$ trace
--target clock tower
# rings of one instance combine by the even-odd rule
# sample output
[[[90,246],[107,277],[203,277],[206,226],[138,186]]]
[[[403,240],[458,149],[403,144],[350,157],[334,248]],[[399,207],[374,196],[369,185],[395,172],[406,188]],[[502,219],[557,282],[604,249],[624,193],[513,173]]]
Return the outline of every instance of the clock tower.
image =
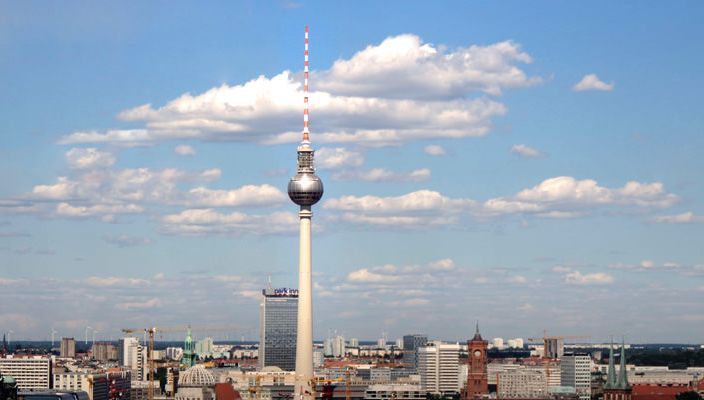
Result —
[[[488,395],[487,351],[488,341],[484,340],[479,332],[479,327],[477,322],[476,332],[473,338],[468,341],[468,371],[467,382],[464,394],[464,399],[469,400],[483,397]]]

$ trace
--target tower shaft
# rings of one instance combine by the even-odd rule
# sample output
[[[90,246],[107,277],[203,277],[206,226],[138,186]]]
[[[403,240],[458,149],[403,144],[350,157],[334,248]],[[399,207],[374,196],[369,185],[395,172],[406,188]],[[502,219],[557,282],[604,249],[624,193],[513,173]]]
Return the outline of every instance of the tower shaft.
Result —
[[[299,214],[300,222],[299,265],[299,289],[297,329],[296,364],[296,376],[295,395],[297,399],[313,399],[313,392],[312,381],[313,377],[312,322],[312,272],[311,249],[311,224],[312,214],[310,206],[302,206]]]

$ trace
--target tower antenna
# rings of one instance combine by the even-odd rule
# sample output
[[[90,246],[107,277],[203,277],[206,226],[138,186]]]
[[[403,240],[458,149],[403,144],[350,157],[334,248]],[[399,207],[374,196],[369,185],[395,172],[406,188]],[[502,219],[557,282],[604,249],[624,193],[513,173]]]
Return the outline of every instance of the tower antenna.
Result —
[[[309,34],[308,27],[306,24],[305,29],[304,61],[304,113],[303,120],[304,124],[303,131],[303,142],[309,142],[309,103],[308,99],[309,95]]]

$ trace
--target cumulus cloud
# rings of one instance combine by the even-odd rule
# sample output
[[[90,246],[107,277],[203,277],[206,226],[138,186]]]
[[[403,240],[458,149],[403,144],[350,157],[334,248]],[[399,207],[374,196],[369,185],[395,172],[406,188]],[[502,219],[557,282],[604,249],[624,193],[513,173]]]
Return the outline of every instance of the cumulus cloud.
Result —
[[[704,216],[697,215],[690,211],[680,214],[672,215],[656,216],[651,220],[656,223],[677,224],[700,223],[704,223]]]
[[[174,148],[174,151],[176,154],[184,156],[195,155],[196,153],[195,149],[192,146],[188,145],[179,145]]]
[[[418,169],[407,172],[396,172],[381,168],[374,168],[366,170],[356,170],[344,171],[337,173],[332,176],[333,180],[345,181],[356,180],[371,182],[419,182],[428,180],[431,176],[431,171],[426,168]]]
[[[113,277],[115,276],[107,277],[100,277],[94,276],[85,279],[85,283],[91,286],[107,287],[118,286],[126,287],[141,286],[148,285],[150,282],[144,279],[135,278]]]
[[[417,35],[406,34],[388,38],[378,45],[372,45],[357,53],[349,59],[336,61],[330,70],[321,72],[318,84],[322,90],[354,96],[386,96],[398,98],[408,98],[441,99],[451,97],[459,97],[468,92],[479,91],[498,96],[504,88],[525,87],[539,82],[539,78],[529,78],[516,64],[521,63],[531,63],[531,56],[520,50],[520,46],[513,42],[507,41],[487,46],[471,46],[450,51],[421,41]]]
[[[116,158],[111,153],[99,150],[95,148],[71,148],[66,154],[67,163],[71,168],[80,169],[84,169],[102,167],[108,167],[112,165],[116,162]]]
[[[492,118],[506,114],[505,105],[488,98],[468,98],[468,94],[478,92],[498,96],[504,89],[525,87],[538,83],[541,79],[528,77],[519,65],[532,62],[530,56],[521,50],[518,44],[508,41],[485,46],[471,46],[450,51],[441,46],[424,43],[416,35],[400,35],[368,47],[346,60],[339,60],[329,69],[314,73],[312,77],[317,90],[310,93],[311,113],[315,141],[319,143],[352,143],[368,146],[398,145],[413,140],[482,136],[489,132]],[[300,103],[303,94],[300,76],[285,71],[270,78],[262,76],[238,85],[222,85],[196,95],[186,93],[160,107],[146,104],[123,111],[119,116],[121,120],[145,123],[140,129],[74,132],[63,137],[58,143],[64,144],[87,143],[112,143],[120,145],[140,145],[169,140],[239,141],[273,144],[300,141],[300,133],[289,129],[299,123]]]
[[[511,147],[511,153],[525,158],[540,158],[545,156],[545,154],[539,150],[528,146],[524,144],[518,144]]]
[[[346,167],[357,167],[362,165],[364,161],[364,156],[359,152],[349,150],[343,147],[332,148],[324,147],[316,151],[315,158],[316,166],[322,169],[336,169]]]
[[[257,235],[274,234],[288,234],[296,232],[298,228],[298,218],[295,213],[280,212],[264,215],[250,215],[238,212],[229,213],[221,213],[213,209],[188,209],[176,214],[168,214],[161,218],[163,232],[169,234],[192,235],[217,234],[242,235],[251,234]]]
[[[591,90],[604,91],[610,91],[614,89],[615,84],[612,82],[608,84],[600,80],[596,74],[587,74],[576,84],[572,87],[574,91],[587,91]]]
[[[621,188],[609,188],[601,186],[594,180],[590,179],[579,180],[568,176],[563,176],[548,179],[533,187],[521,191],[514,196],[489,199],[483,205],[483,212],[496,215],[501,214],[528,213],[548,217],[557,217],[562,218],[579,216],[591,208],[602,206],[634,206],[646,208],[666,208],[676,203],[679,199],[676,195],[665,192],[664,187],[661,182],[643,183],[632,181],[628,182]]]
[[[287,196],[277,188],[267,184],[262,185],[246,185],[236,189],[230,190],[215,190],[202,187],[193,188],[188,193],[186,204],[193,206],[215,207],[232,206],[256,206],[277,204],[281,204],[287,200]]]
[[[438,145],[426,145],[423,150],[427,154],[433,156],[441,156],[446,155],[446,151],[445,150],[442,146]]]

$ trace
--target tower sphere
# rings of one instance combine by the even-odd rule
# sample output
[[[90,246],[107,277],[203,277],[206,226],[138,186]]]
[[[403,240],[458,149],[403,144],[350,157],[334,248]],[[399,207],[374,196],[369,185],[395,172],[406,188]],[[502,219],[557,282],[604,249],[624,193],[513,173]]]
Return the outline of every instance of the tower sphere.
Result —
[[[321,198],[324,191],[322,182],[318,176],[313,173],[300,173],[300,172],[291,178],[288,185],[288,194],[291,200],[298,205],[303,206],[310,206],[316,204]]]

